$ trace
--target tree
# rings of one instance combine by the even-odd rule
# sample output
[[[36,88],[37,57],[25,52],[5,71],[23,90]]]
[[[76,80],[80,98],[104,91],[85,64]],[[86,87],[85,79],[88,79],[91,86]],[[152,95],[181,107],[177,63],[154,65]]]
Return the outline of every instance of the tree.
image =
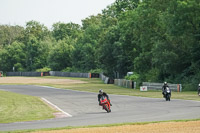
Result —
[[[29,37],[35,36],[34,37],[38,40],[42,40],[46,37],[49,36],[49,32],[47,27],[42,24],[38,23],[40,22],[34,21],[30,21],[26,23],[26,27],[24,33],[24,38],[25,36],[24,41],[26,42],[24,42],[25,44],[28,39],[29,41]]]
[[[49,45],[45,43],[43,43],[46,39],[50,38],[50,33],[47,28],[47,27],[40,23],[36,21],[29,21],[28,23],[27,21],[26,27],[23,34],[24,34],[22,38],[20,38],[20,41],[24,43],[26,47],[26,51],[24,51],[26,54],[26,70],[29,71],[34,71],[37,69],[45,67],[47,64],[44,58],[47,58],[48,54]]]
[[[96,15],[98,16],[91,16],[83,20],[82,21],[83,25],[82,30],[83,31],[81,35],[79,37],[75,46],[75,50],[73,51],[72,62],[73,66],[77,69],[88,72],[89,71],[92,69],[97,69],[98,65],[99,65],[98,60],[98,46],[100,37],[102,32],[101,26],[101,22],[102,16],[100,15]]]
[[[74,40],[76,40],[78,38],[81,31],[81,29],[80,25],[73,23],[69,23],[65,24],[65,23],[58,22],[58,23],[53,24],[53,29],[52,34],[53,36],[57,41],[71,38]]]
[[[0,47],[1,47],[5,46],[10,45],[20,37],[21,37],[22,34],[24,30],[24,28],[20,26],[16,26],[4,25],[0,25]]]
[[[72,52],[74,48],[72,45],[68,44],[64,41],[58,41],[58,42],[52,49],[49,54],[48,59],[48,63],[51,69],[55,71],[60,71],[66,68],[67,67],[71,67],[72,65],[72,59],[71,61],[72,56]]]
[[[17,42],[13,42],[11,45],[7,46],[2,50],[0,52],[0,67],[2,71],[12,71],[13,69],[13,67],[15,67],[15,71],[23,71],[25,69],[26,61],[26,54],[24,53],[25,49],[25,45],[23,43]]]

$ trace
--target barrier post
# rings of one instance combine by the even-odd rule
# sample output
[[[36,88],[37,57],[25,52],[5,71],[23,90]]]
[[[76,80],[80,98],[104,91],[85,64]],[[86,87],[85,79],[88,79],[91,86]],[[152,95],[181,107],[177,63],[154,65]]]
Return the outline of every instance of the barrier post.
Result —
[[[90,72],[89,74],[89,78],[92,78],[92,74]]]
[[[3,77],[3,71],[0,71],[0,77]]]
[[[177,84],[177,92],[180,92],[180,86],[181,85]]]

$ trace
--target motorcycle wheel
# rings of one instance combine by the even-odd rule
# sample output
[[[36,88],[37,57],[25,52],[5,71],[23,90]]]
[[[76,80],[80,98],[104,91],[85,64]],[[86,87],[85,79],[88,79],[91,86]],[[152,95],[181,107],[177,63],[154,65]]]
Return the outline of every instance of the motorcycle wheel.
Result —
[[[108,114],[109,112],[109,110],[107,105],[105,105],[105,109],[107,112]]]
[[[169,99],[169,95],[166,95],[166,101],[170,100]]]

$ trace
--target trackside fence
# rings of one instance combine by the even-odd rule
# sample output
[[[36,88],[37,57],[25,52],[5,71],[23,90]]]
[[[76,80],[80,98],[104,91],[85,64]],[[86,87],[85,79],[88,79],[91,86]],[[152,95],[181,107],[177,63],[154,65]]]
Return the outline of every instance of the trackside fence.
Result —
[[[114,80],[106,76],[101,73],[102,74],[99,74],[100,79],[106,84],[114,84],[118,86],[129,88],[136,88],[136,82],[131,81],[133,80],[119,79],[114,79]]]
[[[41,72],[8,72],[7,71],[6,76],[27,76],[34,77],[41,76]]]
[[[100,74],[100,76],[99,76],[102,81],[106,84],[110,83],[109,82],[109,77],[104,76],[106,75]]]
[[[54,76],[65,77],[76,77],[85,78],[89,78],[90,77],[90,73],[80,73],[66,72],[52,71],[48,72],[50,73],[50,76]]]
[[[35,77],[39,76],[37,77],[42,76],[52,76],[67,77],[76,77],[85,78],[89,78],[90,74],[91,73],[79,73],[67,72],[51,71],[49,72],[7,72],[6,75],[9,76],[26,76]]]
[[[115,79],[114,82],[115,85],[128,88],[134,88],[135,90],[136,86],[136,82],[132,81],[133,80],[119,79]]]
[[[143,86],[147,86],[147,89],[150,90],[162,90],[163,83],[157,83],[143,82],[142,84]],[[180,84],[172,84],[168,83],[169,88],[173,91],[181,92],[182,90],[182,85]]]

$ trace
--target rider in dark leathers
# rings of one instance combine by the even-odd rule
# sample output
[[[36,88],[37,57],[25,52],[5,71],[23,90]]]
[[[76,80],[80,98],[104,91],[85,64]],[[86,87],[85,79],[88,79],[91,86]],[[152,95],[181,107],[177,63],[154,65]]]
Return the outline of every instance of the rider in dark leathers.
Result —
[[[110,102],[109,96],[107,95],[108,94],[102,91],[104,90],[100,89],[99,91],[98,98],[99,106],[100,104],[100,100],[102,96],[105,96],[108,100]],[[110,105],[112,106],[111,102]]]
[[[164,92],[165,92],[167,87],[169,87],[167,84],[167,82],[164,82],[164,84],[162,88],[162,93],[164,98],[165,97]]]
[[[198,86],[197,92],[198,90],[198,95],[200,92],[200,83]]]

